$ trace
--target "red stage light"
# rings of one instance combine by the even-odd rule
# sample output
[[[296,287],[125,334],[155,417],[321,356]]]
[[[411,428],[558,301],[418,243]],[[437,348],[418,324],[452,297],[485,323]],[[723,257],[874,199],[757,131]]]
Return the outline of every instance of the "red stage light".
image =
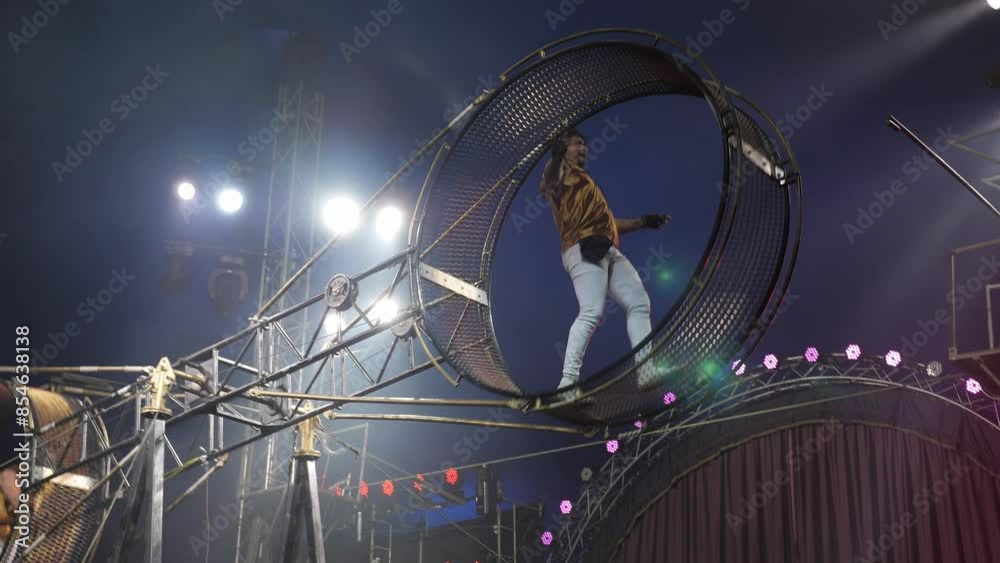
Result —
[[[361,481],[360,488],[360,492],[361,496],[366,497],[368,497],[369,489],[368,490],[368,485],[365,481]]]
[[[382,485],[382,490],[385,496],[391,496],[394,492],[394,483],[390,480],[385,480]]]
[[[454,485],[458,482],[458,474],[457,470],[453,468],[450,468],[445,472],[447,484]]]
[[[335,485],[334,490],[335,495],[338,496],[344,496],[344,489],[339,485]]]

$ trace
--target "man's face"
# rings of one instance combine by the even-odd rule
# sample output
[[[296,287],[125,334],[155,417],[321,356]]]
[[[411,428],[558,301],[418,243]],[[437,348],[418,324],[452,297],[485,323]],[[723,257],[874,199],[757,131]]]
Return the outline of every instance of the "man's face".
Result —
[[[567,149],[565,158],[570,162],[576,164],[581,167],[585,167],[587,162],[587,147],[584,141],[581,137],[575,136],[569,139],[567,146]]]

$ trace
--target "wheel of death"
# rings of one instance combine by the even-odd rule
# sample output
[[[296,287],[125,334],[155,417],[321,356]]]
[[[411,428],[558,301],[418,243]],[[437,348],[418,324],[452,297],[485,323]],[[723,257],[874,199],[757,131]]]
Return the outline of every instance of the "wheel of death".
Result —
[[[524,397],[516,375],[508,370],[492,324],[490,292],[494,253],[503,221],[523,182],[563,132],[604,109],[644,96],[693,96],[705,99],[719,126],[723,176],[712,236],[687,287],[665,318],[653,320],[652,333],[632,353],[598,372],[583,384],[584,399],[551,411],[557,416],[582,423],[616,424],[668,408],[683,408],[684,399],[714,388],[699,372],[707,365],[726,367],[748,355],[761,338],[785,292],[797,253],[801,216],[801,182],[791,149],[770,118],[742,95],[726,87],[703,61],[687,57],[679,43],[647,31],[615,29],[589,32],[568,37],[529,54],[501,75],[502,85],[486,94],[458,133],[438,154],[421,194],[412,242],[419,258],[411,262],[411,282],[420,305],[427,333],[452,367],[463,376],[492,391],[513,397]],[[639,386],[639,372],[645,364],[657,374],[655,384]],[[667,406],[664,395],[669,390],[678,400]]]

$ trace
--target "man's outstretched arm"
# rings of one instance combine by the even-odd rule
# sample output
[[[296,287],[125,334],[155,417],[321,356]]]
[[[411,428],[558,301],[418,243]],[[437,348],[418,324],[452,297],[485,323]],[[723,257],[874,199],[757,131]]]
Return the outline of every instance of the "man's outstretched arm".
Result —
[[[615,218],[617,229],[620,236],[646,228],[657,230],[663,228],[671,219],[671,215],[665,215],[659,214],[657,215],[645,215],[639,218],[630,219],[622,218]]]

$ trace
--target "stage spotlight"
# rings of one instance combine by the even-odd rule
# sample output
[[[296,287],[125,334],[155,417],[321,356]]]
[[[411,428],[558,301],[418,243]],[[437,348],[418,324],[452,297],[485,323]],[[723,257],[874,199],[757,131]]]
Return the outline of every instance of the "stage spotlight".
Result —
[[[937,361],[933,361],[926,365],[926,371],[928,376],[932,377],[936,377],[940,376],[943,371],[943,367],[941,363]]]
[[[393,207],[388,207],[381,210],[377,215],[375,224],[376,232],[382,240],[390,240],[396,236],[403,224],[403,215],[399,210]]]
[[[851,344],[846,348],[845,353],[847,358],[851,360],[858,360],[861,355],[861,350],[859,346],[855,344]]]
[[[550,531],[546,531],[541,534],[541,540],[544,546],[550,546],[553,540],[553,535]]]
[[[572,505],[571,501],[567,500],[563,500],[560,504],[560,510],[562,514],[567,515],[571,513],[572,509]]]
[[[634,422],[634,426],[638,429],[642,429],[644,425],[642,421],[641,420],[637,420]]]
[[[619,444],[617,440],[608,440],[606,443],[606,448],[607,452],[613,454],[617,451]]]
[[[746,365],[740,360],[735,360],[732,364],[731,369],[737,376],[741,376],[745,373],[746,369]]]
[[[345,197],[335,197],[327,202],[322,209],[322,216],[325,227],[338,234],[346,234],[356,229],[360,222],[360,209],[354,201]]]
[[[361,481],[359,489],[360,495],[367,498],[368,497],[369,491],[368,485],[365,481]]]
[[[995,10],[1000,10],[1000,0],[987,0],[988,5]]]
[[[385,496],[392,496],[394,492],[394,483],[390,480],[385,480],[382,485],[382,491]]]
[[[892,367],[896,367],[900,364],[901,360],[901,356],[899,352],[894,350],[890,350],[885,356],[885,361],[888,366]]]
[[[391,298],[385,298],[378,302],[373,308],[371,313],[374,321],[378,324],[388,324],[398,316],[399,312],[399,306]]]
[[[677,398],[675,394],[673,392],[669,392],[664,395],[664,403],[665,405],[669,405],[675,402]]]
[[[815,347],[808,347],[805,351],[804,355],[807,362],[811,363],[815,363],[818,359],[819,356],[818,351]]]
[[[196,190],[194,186],[189,182],[183,182],[177,185],[177,194],[180,199],[185,201],[189,201],[193,199],[196,194]]]
[[[585,482],[589,482],[593,476],[593,470],[589,467],[584,467],[581,471],[580,475],[581,481]]]
[[[969,393],[974,394],[979,394],[982,390],[981,384],[976,380],[972,378],[968,378],[966,381],[966,389]]]
[[[248,294],[249,284],[243,257],[237,256],[221,256],[217,265],[210,275],[208,286],[210,299],[215,303],[217,312],[226,315],[235,312],[245,300]]]
[[[229,187],[222,190],[217,197],[217,204],[220,210],[227,214],[232,214],[238,211],[242,208],[244,201],[243,194],[237,189]]]
[[[344,490],[342,486],[340,485],[335,485],[334,488],[334,494],[337,496],[344,496]]]
[[[339,315],[333,312],[329,312],[326,316],[323,322],[324,329],[329,337],[334,337],[338,335],[342,327],[342,320]]]
[[[454,468],[450,468],[445,472],[446,482],[450,485],[457,485],[459,476],[458,471]]]
[[[774,370],[778,365],[778,361],[777,357],[773,354],[769,354],[765,356],[763,362],[764,366],[769,370]]]

